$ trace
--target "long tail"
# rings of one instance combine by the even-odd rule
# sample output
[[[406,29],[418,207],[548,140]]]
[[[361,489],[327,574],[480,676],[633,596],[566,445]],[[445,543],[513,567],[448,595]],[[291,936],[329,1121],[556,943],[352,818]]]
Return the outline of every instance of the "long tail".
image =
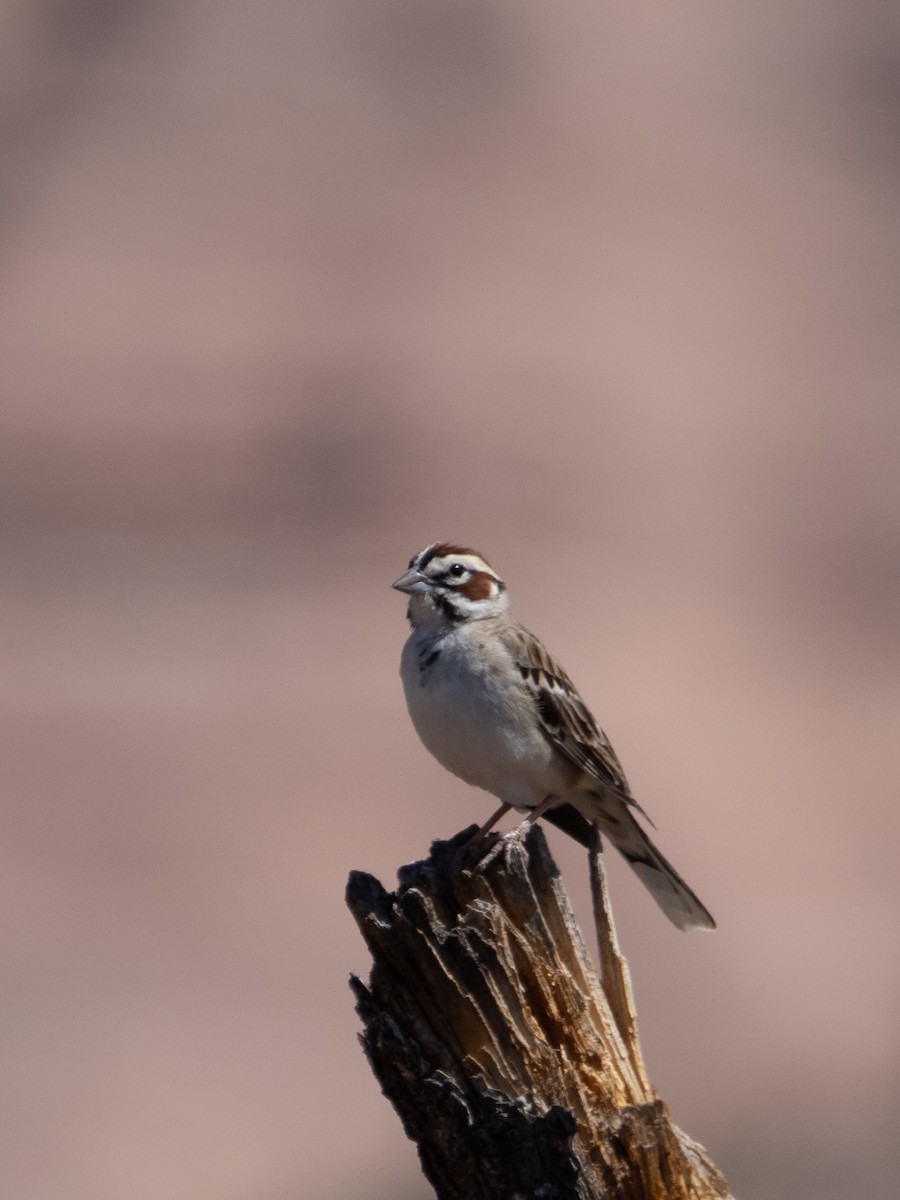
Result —
[[[631,866],[667,917],[681,930],[702,929],[711,930],[716,928],[715,920],[697,896],[655,846],[623,801],[617,796],[590,793],[591,819],[598,822],[601,832],[608,837]],[[591,821],[571,804],[564,804],[547,812],[543,817],[586,846],[590,843]]]

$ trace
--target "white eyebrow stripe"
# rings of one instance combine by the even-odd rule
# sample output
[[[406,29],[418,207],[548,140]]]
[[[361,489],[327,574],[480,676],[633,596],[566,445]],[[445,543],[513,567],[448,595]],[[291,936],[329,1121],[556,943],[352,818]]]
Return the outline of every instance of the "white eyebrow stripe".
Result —
[[[475,556],[463,555],[449,555],[433,558],[424,569],[426,573],[443,574],[454,564],[459,563],[464,566],[470,571],[486,574],[495,579],[499,579],[483,560]]]

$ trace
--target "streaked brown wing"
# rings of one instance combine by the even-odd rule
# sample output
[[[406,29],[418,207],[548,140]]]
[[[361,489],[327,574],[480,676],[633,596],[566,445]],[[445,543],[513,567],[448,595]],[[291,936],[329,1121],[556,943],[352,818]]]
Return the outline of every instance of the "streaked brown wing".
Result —
[[[613,788],[634,807],[644,812],[633,798],[622,767],[607,737],[581,698],[567,673],[536,638],[520,626],[511,626],[501,635],[512,656],[526,686],[534,698],[544,732],[554,745],[574,763],[605,785]]]

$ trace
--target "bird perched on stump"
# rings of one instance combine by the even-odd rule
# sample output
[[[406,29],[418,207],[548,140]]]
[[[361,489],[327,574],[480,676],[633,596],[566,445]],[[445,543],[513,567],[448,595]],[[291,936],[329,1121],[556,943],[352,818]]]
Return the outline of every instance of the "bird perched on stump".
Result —
[[[636,817],[644,812],[633,796],[613,747],[567,675],[539,640],[511,616],[507,587],[482,554],[450,543],[433,543],[415,555],[393,587],[409,595],[408,616],[412,629],[401,656],[401,676],[411,720],[423,744],[445,768],[471,785],[491,792],[502,805],[478,833],[483,836],[510,807],[528,814],[528,822],[543,817],[587,847],[594,822],[622,854],[670,920],[682,930],[716,928],[712,915],[655,846]]]

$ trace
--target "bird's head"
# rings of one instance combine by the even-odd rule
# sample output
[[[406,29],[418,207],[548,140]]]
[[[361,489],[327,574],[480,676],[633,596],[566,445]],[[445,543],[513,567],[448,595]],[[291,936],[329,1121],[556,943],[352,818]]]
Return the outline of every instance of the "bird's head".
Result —
[[[457,625],[463,622],[499,616],[509,608],[506,586],[486,560],[475,551],[449,543],[433,543],[412,557],[408,570],[391,586],[411,596],[407,615],[412,625],[437,624]]]

